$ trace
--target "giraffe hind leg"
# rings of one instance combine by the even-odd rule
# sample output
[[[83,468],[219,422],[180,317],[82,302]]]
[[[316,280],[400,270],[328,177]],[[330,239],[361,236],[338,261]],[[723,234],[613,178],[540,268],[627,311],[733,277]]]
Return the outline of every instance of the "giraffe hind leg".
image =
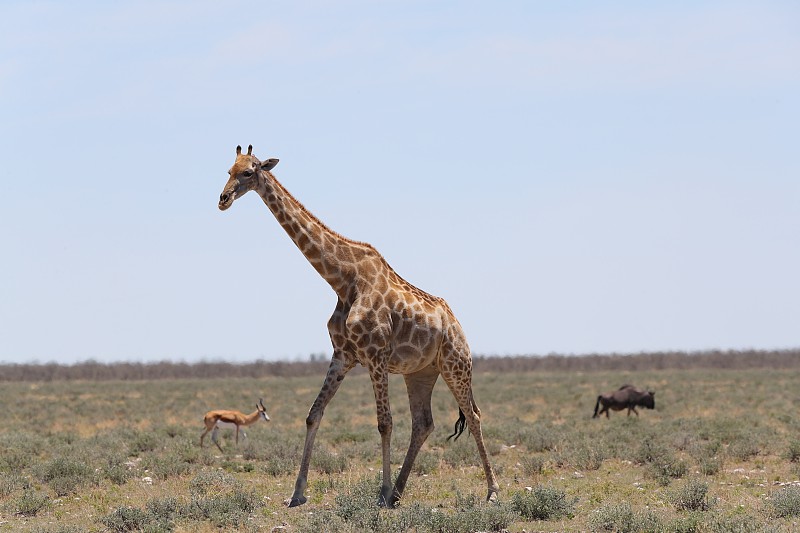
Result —
[[[431,401],[432,392],[439,375],[438,371],[432,367],[415,373],[404,376],[406,383],[412,419],[412,431],[409,445],[404,462],[394,484],[394,489],[387,502],[387,507],[392,508],[402,496],[411,470],[422,446],[434,429]]]
[[[467,366],[466,370],[456,371],[458,370],[443,371],[442,375],[454,396],[465,419],[466,425],[474,437],[483,466],[487,481],[488,488],[487,501],[495,501],[499,486],[490,462],[483,438],[480,419],[481,412],[473,398],[471,383],[471,366]],[[456,425],[458,430],[458,422]]]

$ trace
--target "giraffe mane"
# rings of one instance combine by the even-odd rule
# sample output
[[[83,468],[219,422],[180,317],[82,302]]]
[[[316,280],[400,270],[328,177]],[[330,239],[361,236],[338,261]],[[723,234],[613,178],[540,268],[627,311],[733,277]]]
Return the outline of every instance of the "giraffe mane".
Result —
[[[293,201],[303,213],[309,216],[313,221],[321,226],[325,230],[337,238],[342,240],[350,244],[364,247],[376,253],[379,258],[385,262],[387,261],[374,246],[366,242],[351,239],[339,233],[328,226],[309,210],[287,190],[279,180],[269,171],[264,171],[270,175],[276,186],[280,188],[281,192]]]

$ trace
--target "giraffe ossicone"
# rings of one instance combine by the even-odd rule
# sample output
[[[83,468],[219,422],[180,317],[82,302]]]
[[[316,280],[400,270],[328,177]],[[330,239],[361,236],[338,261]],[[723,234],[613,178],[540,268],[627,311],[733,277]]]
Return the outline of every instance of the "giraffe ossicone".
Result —
[[[272,173],[278,159],[260,160],[254,156],[250,145],[246,154],[237,145],[236,158],[218,203],[219,210],[227,210],[235,200],[252,190],[257,192],[282,227],[315,269],[330,285],[337,296],[336,307],[327,325],[333,348],[331,362],[321,390],[312,405],[306,420],[307,430],[299,472],[289,506],[293,507],[306,502],[307,475],[316,434],[326,407],[337,391],[345,375],[359,363],[366,368],[371,378],[376,404],[378,429],[381,439],[382,463],[382,482],[378,504],[393,508],[402,495],[415,460],[423,444],[434,429],[430,397],[440,374],[452,393],[459,407],[459,422],[456,426],[456,434],[463,432],[465,424],[474,437],[488,484],[487,500],[494,500],[499,489],[482,436],[480,412],[473,397],[471,353],[461,326],[445,300],[422,291],[399,276],[372,245],[346,238],[327,227],[288,192]],[[411,441],[400,471],[393,485],[391,481],[390,454],[392,422],[388,391],[389,373],[402,374],[406,382],[412,418]]]

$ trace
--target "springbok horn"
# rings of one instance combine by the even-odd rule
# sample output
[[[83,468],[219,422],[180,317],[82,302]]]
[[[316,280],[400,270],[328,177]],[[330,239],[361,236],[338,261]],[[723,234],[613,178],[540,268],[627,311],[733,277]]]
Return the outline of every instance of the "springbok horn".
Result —
[[[249,144],[248,149],[247,155],[251,155],[252,153],[252,148],[253,148],[251,144],[250,146]]]
[[[241,146],[237,144],[236,151],[237,156],[240,155],[241,155]]]
[[[264,407],[263,403],[263,399],[261,398],[260,397],[259,402],[262,408]]]

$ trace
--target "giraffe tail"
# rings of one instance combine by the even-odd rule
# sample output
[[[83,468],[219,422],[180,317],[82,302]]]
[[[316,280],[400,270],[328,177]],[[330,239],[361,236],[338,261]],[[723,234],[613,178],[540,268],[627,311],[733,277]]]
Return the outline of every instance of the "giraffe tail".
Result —
[[[448,441],[454,437],[455,437],[454,441],[458,439],[458,438],[463,432],[466,427],[466,418],[462,410],[459,407],[459,417],[455,424],[454,429],[454,433],[447,438]]]

